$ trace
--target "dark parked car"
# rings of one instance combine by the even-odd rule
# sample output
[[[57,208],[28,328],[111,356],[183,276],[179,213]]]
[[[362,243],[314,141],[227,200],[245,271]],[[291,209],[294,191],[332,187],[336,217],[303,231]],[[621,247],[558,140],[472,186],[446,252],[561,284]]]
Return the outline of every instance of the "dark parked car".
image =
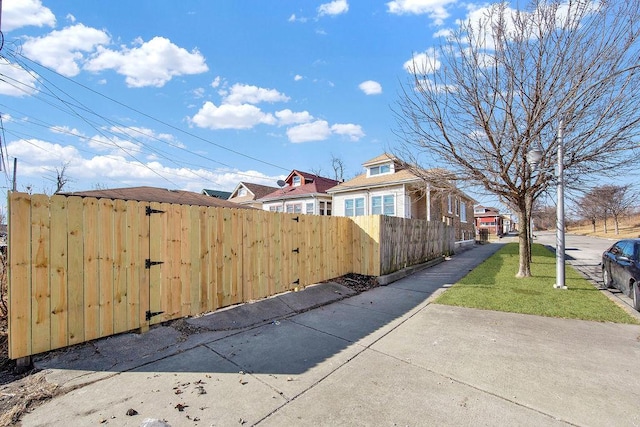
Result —
[[[628,239],[618,241],[611,247],[603,253],[602,260],[602,274],[604,286],[608,288],[615,287],[627,295],[632,299],[634,309],[640,311],[640,238]]]

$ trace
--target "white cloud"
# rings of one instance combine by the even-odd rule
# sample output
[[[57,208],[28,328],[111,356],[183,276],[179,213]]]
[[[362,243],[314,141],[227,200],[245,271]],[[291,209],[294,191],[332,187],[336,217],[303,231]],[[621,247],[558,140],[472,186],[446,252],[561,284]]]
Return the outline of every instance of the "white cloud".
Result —
[[[148,128],[142,127],[133,126],[125,127],[118,127],[114,126],[109,129],[110,132],[119,134],[127,136],[131,138],[137,139],[154,140],[160,140],[168,142],[174,142],[175,138],[173,135],[165,133],[157,133],[153,130]]]
[[[275,124],[276,120],[272,115],[262,112],[259,108],[249,104],[234,105],[230,104],[223,104],[218,107],[208,100],[195,115],[191,118],[191,122],[199,127],[213,129],[248,129],[260,124]]]
[[[224,169],[211,170],[200,167],[190,168],[178,166],[168,167],[157,161],[150,161],[142,164],[124,155],[108,155],[97,154],[84,158],[81,152],[71,145],[65,146],[35,139],[11,141],[7,148],[11,155],[20,158],[29,159],[29,163],[24,162],[19,166],[22,183],[36,184],[33,180],[40,180],[44,177],[51,176],[54,169],[62,164],[68,164],[67,175],[70,180],[65,191],[91,190],[98,184],[112,188],[147,185],[164,188],[169,187],[198,192],[205,188],[214,188],[231,191],[240,181],[248,181],[272,186],[281,177],[271,176],[252,170],[247,171]],[[45,189],[35,184],[34,192],[40,192]],[[52,187],[52,183],[45,183],[41,186]]]
[[[4,3],[2,9],[2,30],[8,32],[26,26],[31,26],[44,27],[42,26],[54,27],[56,23],[56,18],[49,8],[43,6],[41,0],[11,0]]]
[[[136,155],[141,152],[142,146],[133,142],[113,136],[97,135],[87,139],[87,145],[96,151],[107,152],[113,155],[119,156]]]
[[[396,15],[413,14],[417,15],[428,14],[430,18],[432,18],[437,25],[441,25],[445,19],[450,16],[445,6],[456,2],[456,0],[395,0],[387,3],[388,12]]]
[[[348,12],[349,6],[347,0],[336,0],[331,2],[322,4],[318,7],[318,16],[330,15],[333,16],[341,14]]]
[[[308,20],[308,18],[302,17],[298,17],[294,14],[293,14],[288,18],[288,22],[297,22],[306,23]]]
[[[438,70],[439,70],[442,64],[438,58],[437,52],[432,47],[425,52],[412,56],[414,57],[403,64],[403,68],[409,73],[414,74],[432,74]]]
[[[253,104],[257,104],[261,102],[267,102],[271,103],[276,102],[288,102],[290,98],[274,89],[269,89],[261,88],[252,85],[234,84],[226,95],[224,101],[225,103],[237,105],[245,103]]]
[[[363,82],[358,86],[360,90],[366,94],[367,95],[377,95],[382,93],[382,87],[378,82],[370,80]]]
[[[126,76],[126,82],[129,87],[144,87],[148,86],[161,87],[176,76],[202,73],[208,71],[205,59],[196,48],[190,52],[174,44],[170,40],[163,37],[155,37],[147,42],[142,42],[140,46],[129,49],[124,47],[119,51],[111,50],[100,46],[97,52],[86,65],[85,69],[94,72],[111,69],[122,75]]]
[[[303,79],[304,77],[300,75],[296,74],[294,77],[294,81],[299,81]]]
[[[442,29],[434,33],[433,37],[439,37],[448,38],[452,36],[453,35],[453,31],[450,29]]]
[[[349,124],[335,124],[331,126],[325,120],[317,120],[311,123],[307,123],[289,128],[286,133],[291,143],[299,143],[326,140],[334,134],[346,136],[352,141],[356,141],[365,136],[364,132],[359,125]]]
[[[278,125],[285,126],[295,124],[307,123],[313,120],[313,116],[306,111],[294,113],[289,108],[284,110],[278,111],[274,114],[278,120]]]
[[[67,14],[66,17],[66,18],[69,22],[74,23],[76,22],[76,20],[75,16],[71,14]]]
[[[108,34],[103,31],[77,24],[60,30],[56,30],[43,37],[27,37],[23,45],[23,49],[26,56],[68,77],[79,75],[81,65],[85,58],[85,53],[93,52],[97,47],[110,41]]]
[[[323,120],[318,120],[314,122],[303,124],[289,128],[286,132],[290,142],[295,143],[326,140],[331,136],[331,130],[327,122]]]
[[[214,88],[218,88],[220,86],[221,82],[221,78],[220,76],[216,76],[214,80],[212,81],[211,86]]]
[[[53,126],[48,129],[52,132],[59,134],[63,134],[77,137],[82,138],[86,138],[86,135],[82,133],[82,132],[75,128],[71,128],[67,126]]]
[[[35,73],[25,70],[17,64],[11,63],[5,58],[0,58],[0,73],[3,77],[0,81],[0,94],[9,96],[20,97],[32,95],[38,92],[37,84],[37,76]]]
[[[203,98],[205,94],[205,89],[201,87],[195,89],[191,92],[195,98]]]
[[[360,125],[348,124],[335,124],[331,127],[331,131],[336,134],[349,137],[350,141],[357,141],[366,135],[365,134],[362,129]]]

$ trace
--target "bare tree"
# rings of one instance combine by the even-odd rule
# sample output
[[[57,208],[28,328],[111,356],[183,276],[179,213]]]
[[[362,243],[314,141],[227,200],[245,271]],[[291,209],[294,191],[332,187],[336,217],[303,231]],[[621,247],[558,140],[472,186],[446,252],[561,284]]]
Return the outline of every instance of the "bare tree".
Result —
[[[596,223],[598,219],[602,218],[605,214],[599,200],[596,189],[592,189],[583,196],[577,200],[576,212],[578,216],[589,221],[592,225],[592,231],[596,233]]]
[[[58,167],[55,168],[56,178],[56,188],[53,194],[57,194],[62,191],[65,185],[69,182],[69,178],[66,174],[68,166],[69,166],[69,162],[66,162],[58,168]]]
[[[557,164],[558,143],[563,143],[566,183],[570,186],[583,186],[586,179],[631,165],[630,159],[640,158],[630,152],[638,149],[636,138],[640,132],[640,97],[635,96],[640,88],[638,49],[640,33],[640,2],[532,0],[524,10],[512,10],[506,2],[489,6],[450,34],[437,49],[414,57],[410,81],[404,87],[395,112],[398,120],[397,134],[403,142],[394,152],[418,173],[431,165],[446,165],[457,179],[496,195],[516,210],[519,218],[519,237],[520,259],[517,277],[531,276],[531,243],[529,229],[533,202],[554,183],[553,167]],[[533,172],[527,162],[527,154],[535,148],[542,155],[537,172]],[[557,138],[559,126],[563,127],[564,141]]]
[[[620,217],[631,212],[637,203],[638,197],[637,193],[633,192],[630,185],[608,185],[600,187],[601,199],[601,204],[605,214],[605,221],[606,219],[606,214],[610,214],[614,221],[614,232],[617,236],[619,233],[619,223]]]
[[[543,205],[533,209],[532,216],[533,222],[539,230],[547,230],[555,227],[556,221],[556,207],[548,205]]]
[[[338,157],[333,154],[331,154],[331,165],[334,172],[334,179],[338,181],[342,181],[344,178],[344,163],[342,159]]]

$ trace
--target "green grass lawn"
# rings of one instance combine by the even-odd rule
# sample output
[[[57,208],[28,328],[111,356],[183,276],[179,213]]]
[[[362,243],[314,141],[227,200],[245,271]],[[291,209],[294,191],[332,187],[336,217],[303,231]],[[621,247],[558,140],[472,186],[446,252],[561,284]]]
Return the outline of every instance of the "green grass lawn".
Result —
[[[570,266],[566,266],[566,280],[567,290],[554,289],[556,261],[555,254],[542,245],[536,244],[532,246],[532,278],[515,278],[519,262],[518,243],[508,243],[452,287],[436,299],[435,303],[483,309],[546,316],[608,322],[639,324],[637,320],[614,303]]]

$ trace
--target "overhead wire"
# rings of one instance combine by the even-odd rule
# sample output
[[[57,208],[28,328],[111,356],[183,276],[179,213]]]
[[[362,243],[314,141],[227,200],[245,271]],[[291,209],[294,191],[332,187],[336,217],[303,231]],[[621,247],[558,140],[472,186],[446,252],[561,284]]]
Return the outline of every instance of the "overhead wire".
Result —
[[[193,138],[224,150],[257,162],[285,171],[291,170],[284,167],[249,155],[214,142],[188,131],[159,119],[106,95],[68,77],[61,74],[56,71],[34,61],[16,51],[12,51],[12,56],[17,60],[18,56],[29,62],[50,72],[67,81],[114,103],[129,110],[169,128]],[[31,67],[29,68],[35,72]]]
[[[92,127],[107,140],[110,140],[103,129],[98,127],[97,123],[91,122],[85,117],[80,115],[76,110],[81,110],[97,117],[103,120],[114,128],[118,129],[120,135],[126,135],[151,151],[179,167],[183,167],[165,152],[155,147],[152,147],[140,140],[131,137],[131,131],[139,133],[149,139],[156,140],[173,148],[221,165],[229,168],[233,170],[232,166],[190,150],[184,147],[159,138],[154,135],[150,135],[131,127],[127,126],[105,117],[80,103],[76,104],[62,99],[48,86],[40,81],[46,88],[48,92],[39,92],[39,93],[57,100],[63,103],[67,108],[62,108],[56,104],[44,99],[38,95],[34,95],[39,99],[53,107],[61,111],[80,118]],[[62,90],[56,85],[37,73],[23,62],[16,59],[20,66],[38,76],[72,99],[74,98]],[[23,83],[9,77],[5,76],[17,84],[13,84],[4,79],[6,83],[26,93],[30,93],[27,89],[15,85],[19,84],[26,87]],[[109,141],[143,166],[145,164],[139,160],[124,148],[119,146],[115,141]],[[203,176],[192,170],[188,169],[188,172],[197,177],[208,181],[211,178]],[[248,177],[262,179],[254,174],[248,174],[240,172],[233,172],[236,174],[243,175]],[[215,173],[205,166],[199,165],[197,166],[211,173]],[[117,137],[115,133],[111,132],[112,135]],[[159,123],[165,123],[156,119]],[[98,92],[91,90],[94,94]],[[83,136],[84,139],[91,139],[86,137]],[[175,130],[180,128],[173,127]],[[79,85],[85,88],[87,86]]]

